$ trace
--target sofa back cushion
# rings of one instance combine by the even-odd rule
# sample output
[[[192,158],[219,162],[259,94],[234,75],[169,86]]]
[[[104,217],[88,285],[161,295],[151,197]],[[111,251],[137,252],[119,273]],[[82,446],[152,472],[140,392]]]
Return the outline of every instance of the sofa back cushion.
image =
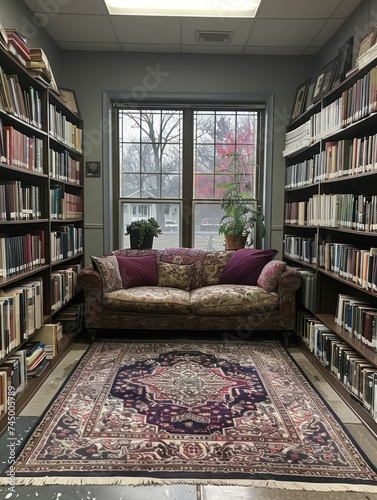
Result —
[[[125,256],[121,255],[115,256],[118,262],[120,275],[122,282],[122,288],[129,288],[143,286],[156,286],[158,282],[158,279],[156,263],[156,256],[153,254],[137,256]]]
[[[193,270],[190,285],[190,290],[201,287],[201,283],[204,265],[205,251],[200,249],[186,248],[179,247],[181,248],[167,248],[162,250],[157,259],[158,261],[175,264],[186,264],[184,265],[193,264]]]
[[[257,285],[257,281],[263,268],[278,252],[277,250],[269,250],[249,249],[245,248],[236,251],[231,257],[220,276],[219,283],[222,284]]]

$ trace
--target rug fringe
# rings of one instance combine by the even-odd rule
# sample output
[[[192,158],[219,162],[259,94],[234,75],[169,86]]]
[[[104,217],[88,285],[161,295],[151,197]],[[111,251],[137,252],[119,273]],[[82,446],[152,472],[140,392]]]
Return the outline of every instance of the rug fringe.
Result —
[[[211,486],[232,486],[304,491],[321,492],[346,492],[377,493],[377,485],[369,485],[338,483],[322,483],[300,482],[281,481],[271,480],[247,480],[203,479],[166,479],[142,477],[138,478],[137,477],[115,477],[46,477],[16,478],[14,486],[42,486],[53,485],[76,486],[102,486],[106,485],[119,486],[127,486],[166,485],[185,484]],[[9,479],[2,477],[0,480],[0,486],[10,486]]]

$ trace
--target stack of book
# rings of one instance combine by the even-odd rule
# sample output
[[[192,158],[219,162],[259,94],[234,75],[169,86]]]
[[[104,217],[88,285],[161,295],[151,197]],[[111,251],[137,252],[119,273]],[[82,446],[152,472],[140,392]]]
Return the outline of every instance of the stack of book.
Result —
[[[46,353],[43,346],[40,341],[36,340],[25,343],[23,347],[24,350],[25,348],[26,354],[27,378],[31,378],[38,377],[47,367],[49,362],[46,358]]]
[[[30,60],[25,64],[30,74],[35,77],[41,79],[45,82],[54,90],[59,94],[58,88],[48,59],[43,49],[39,48],[31,48],[30,51]]]
[[[8,51],[24,66],[28,65],[27,64],[30,60],[30,50],[27,45],[27,39],[22,33],[15,29],[5,29],[8,41]]]

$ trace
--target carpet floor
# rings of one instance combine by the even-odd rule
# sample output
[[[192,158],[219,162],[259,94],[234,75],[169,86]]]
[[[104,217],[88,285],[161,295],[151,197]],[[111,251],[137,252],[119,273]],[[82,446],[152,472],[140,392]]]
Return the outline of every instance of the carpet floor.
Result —
[[[308,381],[285,349],[276,341],[243,342],[199,341],[160,341],[138,342],[100,341],[90,347],[56,398],[45,413],[14,464],[0,480],[0,485],[9,483],[42,485],[51,484],[172,484],[185,483],[239,485],[319,491],[344,491],[377,492],[377,472],[358,448],[336,417]]]

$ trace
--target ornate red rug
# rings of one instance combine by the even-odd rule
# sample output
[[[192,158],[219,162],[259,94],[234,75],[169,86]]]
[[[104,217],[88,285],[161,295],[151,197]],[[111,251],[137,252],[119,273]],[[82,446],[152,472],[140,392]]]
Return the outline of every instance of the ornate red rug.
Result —
[[[241,485],[320,491],[360,491],[377,492],[377,474],[283,347],[276,341],[254,342],[185,341],[128,342],[96,342],[91,346],[28,440],[16,462],[14,475],[18,484],[136,484],[187,483]]]

